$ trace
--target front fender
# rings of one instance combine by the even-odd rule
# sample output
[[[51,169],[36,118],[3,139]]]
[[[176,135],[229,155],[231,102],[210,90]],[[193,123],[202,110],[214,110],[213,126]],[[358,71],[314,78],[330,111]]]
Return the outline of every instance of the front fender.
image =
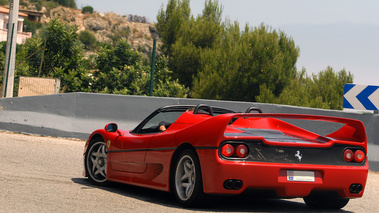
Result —
[[[87,176],[85,169],[85,157],[89,146],[92,140],[96,138],[102,138],[107,144],[107,141],[113,141],[118,137],[122,134],[121,133],[120,131],[114,132],[108,132],[104,129],[98,129],[91,134],[87,140],[84,147],[83,158],[83,173],[82,173],[84,177],[88,177]]]

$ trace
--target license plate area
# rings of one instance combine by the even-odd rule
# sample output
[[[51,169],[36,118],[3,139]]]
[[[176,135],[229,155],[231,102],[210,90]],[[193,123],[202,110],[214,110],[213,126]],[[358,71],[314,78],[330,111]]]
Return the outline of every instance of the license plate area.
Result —
[[[302,182],[315,182],[315,172],[313,171],[309,171],[291,170],[287,170],[287,181]]]

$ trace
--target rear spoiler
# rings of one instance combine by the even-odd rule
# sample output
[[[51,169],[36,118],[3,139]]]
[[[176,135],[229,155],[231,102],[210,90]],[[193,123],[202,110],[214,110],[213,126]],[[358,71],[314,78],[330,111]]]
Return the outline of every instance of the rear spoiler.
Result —
[[[332,122],[344,124],[341,128],[334,132],[324,136],[330,138],[337,140],[343,140],[348,141],[365,143],[367,140],[366,132],[364,124],[359,120],[327,116],[312,115],[294,114],[272,113],[240,113],[234,115],[232,119],[235,118],[267,118],[290,119],[308,120],[319,121]],[[290,126],[287,127],[290,128]]]

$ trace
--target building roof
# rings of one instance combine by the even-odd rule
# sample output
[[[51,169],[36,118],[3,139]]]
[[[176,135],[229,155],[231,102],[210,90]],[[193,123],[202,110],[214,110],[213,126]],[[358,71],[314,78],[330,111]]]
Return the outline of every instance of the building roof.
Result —
[[[4,7],[0,6],[0,13],[10,14],[9,13],[9,9]],[[19,11],[18,16],[28,17],[28,15],[24,13],[20,12]]]
[[[27,10],[19,9],[19,13],[25,13],[27,15],[31,15],[35,16],[42,17],[44,13],[42,12],[35,11],[29,10]]]

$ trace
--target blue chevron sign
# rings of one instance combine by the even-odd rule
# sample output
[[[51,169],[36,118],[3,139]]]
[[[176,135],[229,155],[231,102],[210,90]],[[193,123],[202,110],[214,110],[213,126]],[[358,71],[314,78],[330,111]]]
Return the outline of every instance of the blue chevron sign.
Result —
[[[372,110],[377,111],[379,108],[379,86],[366,85],[346,84],[345,83],[344,89],[343,104],[343,108],[346,108],[360,110]]]

